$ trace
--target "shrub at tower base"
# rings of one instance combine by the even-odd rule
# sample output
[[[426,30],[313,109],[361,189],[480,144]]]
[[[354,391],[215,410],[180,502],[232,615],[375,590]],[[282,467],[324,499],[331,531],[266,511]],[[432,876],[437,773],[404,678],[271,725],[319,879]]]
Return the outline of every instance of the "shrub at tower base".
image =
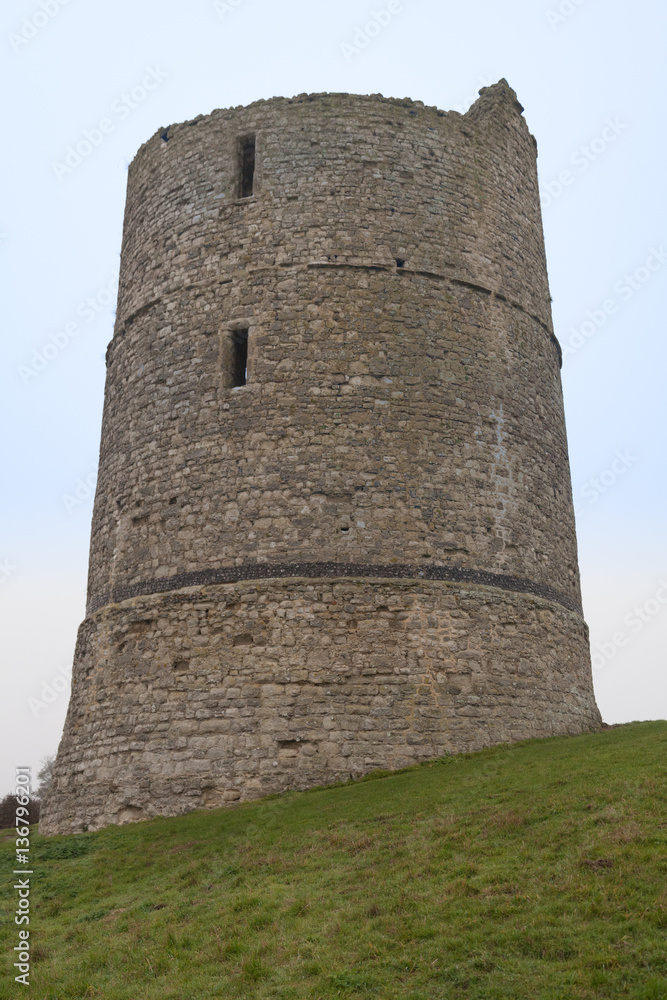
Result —
[[[601,724],[593,696],[587,628],[583,619],[560,375],[560,350],[552,325],[536,172],[536,148],[515,95],[504,80],[485,90],[465,115],[374,95],[319,94],[262,101],[160,129],[139,151],[129,169],[116,326],[107,354],[108,369],[90,557],[87,612],[76,647],[71,702],[41,829],[46,833],[73,832],[298,789],[528,737],[582,733]]]

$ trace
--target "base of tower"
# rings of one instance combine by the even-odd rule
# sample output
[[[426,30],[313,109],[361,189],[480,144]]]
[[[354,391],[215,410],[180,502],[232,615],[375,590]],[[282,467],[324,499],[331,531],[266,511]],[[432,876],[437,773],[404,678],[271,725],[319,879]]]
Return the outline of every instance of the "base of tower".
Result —
[[[581,616],[543,598],[486,587],[430,581],[345,578],[265,580],[199,587],[132,599],[100,609],[81,624],[75,656],[71,701],[56,764],[53,789],[42,807],[41,833],[73,833],[155,816],[175,816],[197,808],[216,807],[290,789],[305,789],[362,775],[377,769],[396,769],[441,756],[529,738],[581,733],[601,727],[601,719],[593,694],[587,628]]]

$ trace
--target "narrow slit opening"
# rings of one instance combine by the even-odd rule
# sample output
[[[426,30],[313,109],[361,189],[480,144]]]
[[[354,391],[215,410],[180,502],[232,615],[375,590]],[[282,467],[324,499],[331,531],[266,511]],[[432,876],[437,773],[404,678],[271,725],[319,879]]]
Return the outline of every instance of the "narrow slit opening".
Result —
[[[232,353],[231,364],[232,386],[235,387],[247,385],[247,377],[248,341],[248,328],[234,330],[231,335]]]
[[[255,136],[250,136],[241,140],[240,147],[240,180],[239,189],[241,198],[251,197],[253,193],[253,188],[255,164]]]

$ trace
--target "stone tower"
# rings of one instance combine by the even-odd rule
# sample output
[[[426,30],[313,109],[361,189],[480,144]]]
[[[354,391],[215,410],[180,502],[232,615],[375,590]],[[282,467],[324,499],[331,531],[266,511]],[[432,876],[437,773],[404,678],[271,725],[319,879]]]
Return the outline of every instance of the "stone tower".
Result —
[[[536,147],[514,93],[504,80],[486,89],[465,116],[379,95],[315,94],[222,110],[159,131],[140,149],[129,170],[116,327],[109,349],[98,485],[92,527],[87,615],[77,641],[71,701],[41,830],[69,832],[302,788],[506,741],[589,730],[601,724],[592,689],[587,630],[582,614],[557,341],[553,333],[536,174]]]

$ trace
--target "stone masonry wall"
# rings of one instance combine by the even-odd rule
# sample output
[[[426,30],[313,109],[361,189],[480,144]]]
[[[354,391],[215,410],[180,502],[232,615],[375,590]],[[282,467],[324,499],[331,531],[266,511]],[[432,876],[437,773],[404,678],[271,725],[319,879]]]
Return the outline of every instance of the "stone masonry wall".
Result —
[[[60,788],[48,805],[46,832],[74,832],[157,815],[176,815],[194,808],[217,806],[280,791],[348,779],[378,768],[397,768],[457,751],[470,751],[510,740],[582,732],[600,723],[592,696],[586,628],[579,615],[549,601],[490,588],[418,581],[352,580],[259,581],[184,590],[130,600],[98,612],[82,625],[78,641],[72,699],[59,756]]]
[[[129,171],[116,328],[109,350],[98,484],[92,528],[87,613],[76,654],[72,702],[57,763],[56,791],[44,809],[43,829],[50,832],[163,813],[309,784],[506,739],[580,730],[600,722],[592,692],[588,646],[581,612],[576,543],[560,379],[560,350],[552,328],[535,165],[536,147],[513,91],[504,81],[486,90],[465,116],[409,101],[328,93],[262,101],[159,130],[139,151]],[[247,601],[277,618],[263,642],[228,615]],[[218,638],[201,657],[181,648],[199,615],[199,600]],[[337,588],[365,617],[340,634],[325,594]],[[387,621],[402,621],[388,680],[367,672],[384,653]],[[232,386],[232,337],[248,330],[247,385]],[[240,144],[255,138],[256,164],[251,197],[240,197]],[[316,680],[308,660],[311,635],[330,636],[321,669],[337,683]],[[316,736],[271,737],[294,712]],[[497,608],[512,605],[506,629],[492,624]],[[279,680],[289,663],[306,672],[297,682]],[[448,658],[451,641],[481,656]],[[139,806],[127,774],[147,792]],[[225,645],[228,630],[253,642]],[[384,703],[391,726],[375,711]]]

